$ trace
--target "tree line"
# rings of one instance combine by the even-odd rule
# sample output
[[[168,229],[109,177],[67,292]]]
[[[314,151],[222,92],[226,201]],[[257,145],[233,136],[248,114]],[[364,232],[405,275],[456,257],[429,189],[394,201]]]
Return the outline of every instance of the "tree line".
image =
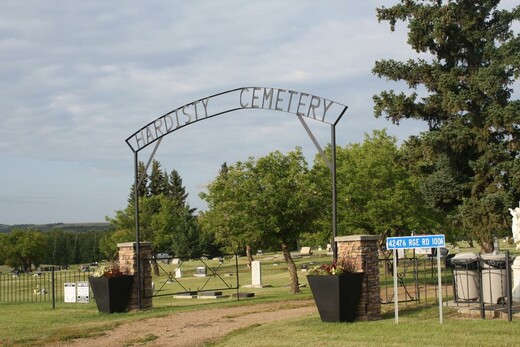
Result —
[[[103,237],[107,235],[108,230],[100,231],[96,230],[79,232],[77,231],[66,231],[55,229],[46,232],[30,228],[18,228],[6,233],[0,235],[0,264],[8,265],[17,270],[26,271],[30,271],[34,267],[38,267],[42,264],[67,266],[98,261],[105,258],[100,249],[100,242]]]

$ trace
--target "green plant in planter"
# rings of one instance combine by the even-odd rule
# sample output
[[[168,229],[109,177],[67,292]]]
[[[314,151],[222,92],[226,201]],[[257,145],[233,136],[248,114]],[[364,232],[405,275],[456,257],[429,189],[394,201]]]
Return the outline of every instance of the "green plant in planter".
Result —
[[[112,264],[109,266],[100,267],[93,275],[89,277],[89,280],[97,307],[100,312],[108,313],[119,312],[125,312],[127,309],[127,304],[130,294],[132,288],[133,276],[128,274],[128,271],[123,270],[116,264]]]
[[[315,267],[308,272],[307,278],[322,321],[325,322],[353,322],[357,317],[359,300],[361,296],[363,277],[363,272],[357,272],[354,264],[351,260],[345,259],[338,260],[340,261]]]
[[[93,274],[92,277],[100,277],[111,278],[130,274],[127,270],[123,271],[120,267],[119,265],[115,263],[107,266],[102,266],[97,269]]]
[[[333,262],[329,264],[324,264],[320,266],[316,266],[308,271],[308,275],[329,275],[338,276],[347,273],[357,273],[355,265],[353,261],[349,259],[342,258],[342,259]]]

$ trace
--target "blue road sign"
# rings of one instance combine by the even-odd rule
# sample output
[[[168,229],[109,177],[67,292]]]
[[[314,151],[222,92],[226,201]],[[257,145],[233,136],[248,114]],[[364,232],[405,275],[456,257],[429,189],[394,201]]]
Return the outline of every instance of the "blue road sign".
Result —
[[[400,249],[430,248],[441,247],[445,247],[445,235],[423,235],[421,236],[392,237],[388,237],[386,241],[386,246],[387,250]]]

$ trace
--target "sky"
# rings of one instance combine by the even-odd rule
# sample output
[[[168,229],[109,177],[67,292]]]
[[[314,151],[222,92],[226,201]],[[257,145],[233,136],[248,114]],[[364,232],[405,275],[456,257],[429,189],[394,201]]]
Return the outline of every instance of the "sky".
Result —
[[[0,224],[28,224],[100,222],[126,207],[134,170],[134,155],[124,139],[167,112],[207,96],[231,89],[247,86],[273,87],[304,92],[338,102],[349,107],[336,129],[336,142],[341,146],[362,141],[365,135],[384,128],[400,142],[427,129],[426,125],[416,121],[403,121],[399,126],[373,116],[372,96],[384,90],[402,89],[404,85],[379,78],[370,73],[376,60],[387,59],[405,60],[418,56],[406,45],[406,25],[401,23],[393,33],[386,22],[378,23],[375,9],[384,5],[388,7],[397,1],[330,0],[325,2],[308,0],[220,1],[99,1],[49,0],[32,1],[4,0],[0,3],[0,203]],[[300,145],[311,164],[317,150],[295,114],[268,111],[241,110],[188,125],[164,137],[154,156],[168,172],[178,170],[189,195],[190,206],[203,210],[207,207],[197,196],[217,174],[222,162],[232,164],[252,156],[257,158],[276,150],[287,152]],[[322,147],[330,143],[330,126],[310,119],[306,122]],[[140,160],[147,162],[153,147],[139,152]]]

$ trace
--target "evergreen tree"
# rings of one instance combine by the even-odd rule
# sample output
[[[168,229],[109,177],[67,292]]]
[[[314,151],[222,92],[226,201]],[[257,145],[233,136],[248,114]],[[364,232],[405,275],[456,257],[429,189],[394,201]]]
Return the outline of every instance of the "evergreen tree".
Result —
[[[386,91],[374,96],[376,116],[384,115],[396,123],[409,118],[424,120],[429,124],[429,131],[411,139],[407,142],[409,163],[423,180],[422,188],[426,199],[432,206],[449,214],[450,219],[478,241],[485,252],[493,251],[493,235],[507,230],[509,221],[507,207],[515,205],[520,197],[518,182],[520,145],[520,100],[511,100],[513,91],[511,86],[520,75],[520,36],[511,30],[512,24],[520,18],[520,5],[511,10],[497,10],[500,0],[458,0],[450,1],[428,0],[403,0],[395,6],[377,9],[378,20],[389,22],[392,31],[398,21],[408,22],[408,42],[417,53],[430,53],[418,59],[405,62],[386,60],[377,61],[372,73],[391,80],[405,81],[410,89],[416,90],[421,87],[420,97],[416,91],[409,94]]]
[[[186,205],[186,200],[188,196],[188,193],[186,193],[186,189],[183,185],[182,178],[176,170],[172,170],[169,176],[168,181],[168,191],[167,193],[168,197],[177,202],[178,206],[182,206]]]
[[[143,162],[139,162],[138,165],[138,179],[141,180],[138,189],[139,194],[139,198],[143,198],[144,197],[149,196],[148,176],[145,170],[145,166]],[[134,191],[135,189],[134,184],[131,185],[128,201],[129,205],[133,205],[135,200],[134,195]]]
[[[201,250],[207,248],[203,242],[204,238],[200,236],[196,218],[194,214],[195,209],[190,207],[186,201],[188,195],[185,188],[182,184],[182,178],[174,169],[169,176],[166,171],[162,171],[160,163],[154,159],[149,179],[144,170],[144,164],[140,163],[139,168],[140,175],[144,175],[145,179],[139,190],[145,194],[139,201],[140,231],[141,239],[152,241],[152,253],[167,252],[173,252],[177,254],[182,248],[183,256],[197,256],[201,254]],[[105,237],[100,241],[103,254],[110,255],[115,254],[117,242],[130,241],[134,237],[135,219],[134,200],[130,201],[125,210],[118,210],[114,218],[106,218],[116,231],[109,237]],[[133,199],[133,187],[129,196]],[[190,248],[189,252],[185,251]]]
[[[161,166],[160,162],[154,159],[152,162],[152,166],[151,171],[149,178],[149,183],[148,188],[149,194],[153,196],[162,194],[166,194],[168,190],[167,184],[167,180],[165,177],[165,173],[161,170]]]

